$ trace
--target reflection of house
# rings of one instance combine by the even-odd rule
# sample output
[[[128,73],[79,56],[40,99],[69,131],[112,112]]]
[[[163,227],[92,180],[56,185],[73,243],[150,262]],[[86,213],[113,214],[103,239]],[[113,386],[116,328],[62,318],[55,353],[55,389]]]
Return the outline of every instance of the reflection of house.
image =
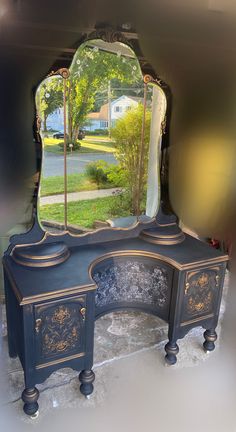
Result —
[[[84,127],[85,130],[95,131],[93,130],[100,129],[107,129],[108,127],[108,103],[103,105],[102,105],[99,112],[93,112],[88,114],[87,116],[88,124],[87,123]]]
[[[130,109],[137,106],[137,104],[143,100],[140,98],[128,96],[123,95],[117,99],[111,102],[111,126],[114,126],[116,120],[120,118]],[[108,129],[108,103],[103,105],[102,105],[99,112],[92,112],[88,114],[87,118],[89,124],[84,127],[85,130],[93,131],[97,129]]]
[[[142,98],[127,96],[123,95],[115,100],[111,101],[111,126],[114,126],[116,120],[120,118],[125,114],[127,110],[137,106],[139,102],[142,102]],[[108,129],[108,102],[107,104],[102,105],[99,112],[92,112],[87,115],[88,124],[83,126],[83,130],[93,131],[97,129]],[[63,123],[64,119],[63,108],[59,108],[49,115],[47,119],[47,128],[63,132],[64,128]]]
[[[49,115],[47,119],[47,129],[49,130],[51,129],[57,131],[63,132],[64,128],[64,112],[63,108],[59,108]]]

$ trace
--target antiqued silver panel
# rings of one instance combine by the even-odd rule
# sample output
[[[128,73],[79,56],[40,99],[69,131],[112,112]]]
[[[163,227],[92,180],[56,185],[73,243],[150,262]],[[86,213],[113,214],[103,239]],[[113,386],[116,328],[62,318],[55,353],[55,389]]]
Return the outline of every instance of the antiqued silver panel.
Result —
[[[140,306],[144,305],[159,309],[166,309],[169,303],[170,281],[170,273],[169,269],[154,260],[140,260],[136,257],[132,258],[119,259],[112,262],[105,263],[93,273],[93,278],[97,285],[96,298],[95,300],[96,308],[103,308],[112,304],[125,302],[128,306],[134,304],[140,303]]]

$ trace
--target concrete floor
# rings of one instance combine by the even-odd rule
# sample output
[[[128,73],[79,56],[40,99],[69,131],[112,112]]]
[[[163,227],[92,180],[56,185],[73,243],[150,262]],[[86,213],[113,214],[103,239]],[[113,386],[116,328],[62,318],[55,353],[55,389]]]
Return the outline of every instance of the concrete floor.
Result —
[[[62,369],[55,373],[43,384],[37,387],[42,391],[39,399],[40,411],[39,419],[33,420],[22,414],[22,404],[19,398],[23,387],[23,375],[18,361],[9,359],[7,354],[6,331],[4,312],[1,318],[2,334],[0,349],[0,431],[51,431],[119,432],[163,431],[200,432],[236,432],[236,367],[235,363],[236,345],[234,333],[236,318],[234,313],[236,302],[236,291],[232,282],[228,291],[225,283],[224,297],[218,329],[219,337],[216,350],[207,356],[202,349],[202,328],[197,328],[190,332],[184,339],[179,341],[180,352],[177,365],[170,367],[164,365],[164,348],[167,331],[167,326],[161,320],[144,314],[134,313],[120,313],[108,315],[97,321],[95,343],[95,369],[96,377],[94,394],[90,400],[86,400],[79,392],[78,372]]]

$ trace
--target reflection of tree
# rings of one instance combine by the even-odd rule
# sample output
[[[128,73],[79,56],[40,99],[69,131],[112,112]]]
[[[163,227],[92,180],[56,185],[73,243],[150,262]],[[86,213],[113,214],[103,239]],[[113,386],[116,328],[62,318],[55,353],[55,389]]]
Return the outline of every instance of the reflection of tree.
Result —
[[[108,93],[108,84],[110,80],[115,87],[111,94],[111,98],[121,96],[120,92],[127,93],[123,88],[128,88],[130,95],[142,96],[142,76],[139,65],[138,60],[134,58],[122,56],[119,51],[115,54],[94,48],[85,44],[80,47],[77,51],[70,69],[70,76],[67,83],[68,117],[68,130],[70,142],[76,142],[79,128],[87,122],[87,114],[95,109],[99,109],[102,104],[107,101]],[[47,132],[46,122],[49,115],[59,108],[63,107],[63,86],[62,79],[57,76],[44,82],[40,87],[37,98],[38,110],[43,119],[43,129]]]
[[[117,121],[115,126],[112,130],[112,137],[115,141],[116,150],[117,150],[116,156],[123,170],[127,189],[129,191],[131,202],[131,210],[134,215],[140,215],[147,179],[147,168],[150,130],[151,114],[149,110],[146,111],[145,122],[145,127],[143,145],[143,163],[140,165],[140,152],[142,131],[143,119],[143,107],[141,103],[135,108],[133,108],[125,114],[122,118]]]
[[[141,81],[141,74],[137,59],[127,58],[114,54],[89,47],[85,45],[80,48],[75,55],[73,63],[70,69],[70,74],[68,90],[69,112],[68,124],[69,132],[69,137],[72,142],[77,139],[79,127],[83,126],[86,120],[87,114],[93,110],[97,96],[106,93],[109,81],[116,78],[121,83],[134,84]]]
[[[47,127],[46,122],[49,115],[53,113],[57,109],[63,107],[63,87],[62,78],[57,77],[55,78],[50,78],[41,85],[37,97],[38,101],[38,109],[39,113],[43,120],[43,131],[47,133]]]

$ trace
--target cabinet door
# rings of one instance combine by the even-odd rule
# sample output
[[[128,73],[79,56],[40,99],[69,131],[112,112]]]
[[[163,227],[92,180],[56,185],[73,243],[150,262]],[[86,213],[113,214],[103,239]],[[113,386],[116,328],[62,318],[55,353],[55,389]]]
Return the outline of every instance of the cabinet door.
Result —
[[[36,362],[36,367],[44,364],[60,362],[59,360],[83,356],[85,348],[85,336],[86,314],[86,295],[82,295],[82,296],[39,304],[34,306],[35,330],[35,340]]]
[[[224,269],[221,265],[212,267],[189,271],[186,274],[183,298],[182,318],[182,322],[193,318],[209,316],[216,316],[218,313],[219,302],[221,297],[222,288],[224,279]]]

